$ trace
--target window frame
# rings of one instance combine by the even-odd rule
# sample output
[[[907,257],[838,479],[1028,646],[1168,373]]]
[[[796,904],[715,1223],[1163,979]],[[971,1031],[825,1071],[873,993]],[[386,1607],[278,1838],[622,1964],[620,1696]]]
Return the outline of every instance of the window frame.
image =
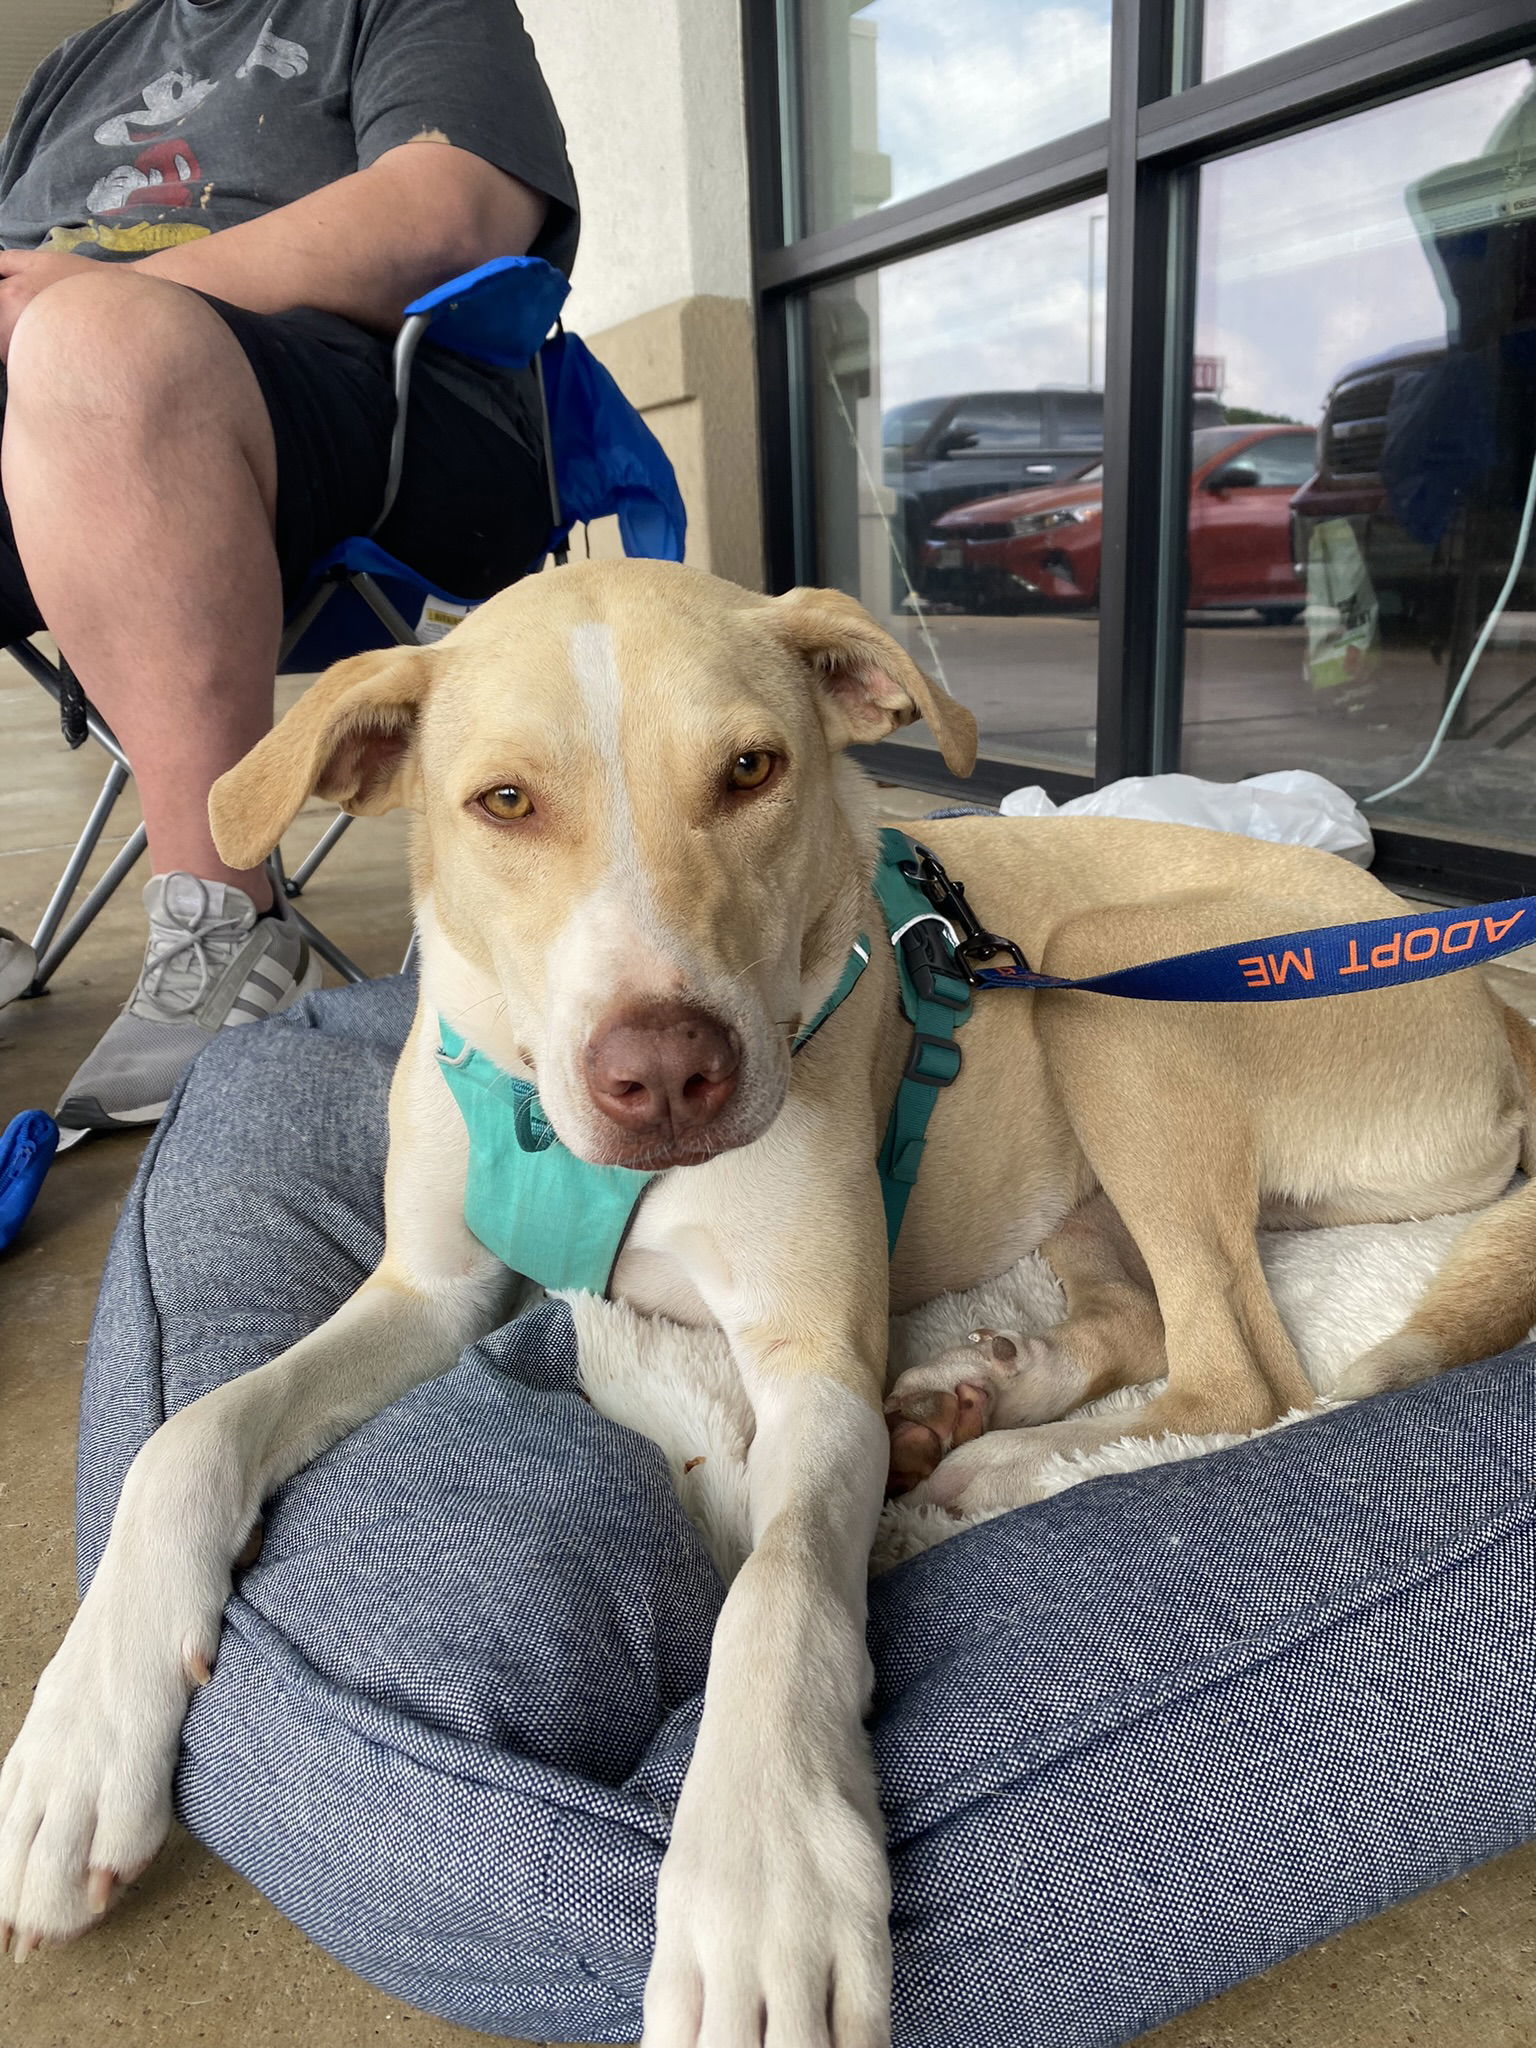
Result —
[[[1203,0],[1112,0],[1109,118],[839,226],[796,238],[798,152],[784,146],[798,132],[796,30],[800,0],[742,0],[761,431],[765,563],[770,590],[814,581],[818,554],[806,366],[806,296],[817,286],[1093,197],[1107,197],[1104,501],[1094,775],[1023,769],[1058,800],[1127,775],[1161,773],[1178,767],[1183,705],[1185,576],[1199,177],[1204,163],[1536,53],[1536,23],[1528,0],[1415,0],[1209,81],[1199,80]],[[1424,831],[1377,830],[1376,872],[1401,885],[1457,899],[1536,892],[1536,855]],[[888,743],[859,751],[876,774],[943,795],[992,802],[1020,781],[1020,764],[985,759],[969,782],[957,782],[930,748]],[[1156,491],[1130,487],[1152,475]]]

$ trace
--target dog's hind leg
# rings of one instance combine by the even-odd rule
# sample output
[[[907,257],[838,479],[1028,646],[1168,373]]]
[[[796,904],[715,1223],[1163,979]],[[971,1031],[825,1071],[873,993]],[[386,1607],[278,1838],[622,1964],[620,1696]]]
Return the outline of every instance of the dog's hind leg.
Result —
[[[1136,1411],[988,1434],[951,1452],[910,1498],[966,1512],[1022,1504],[1059,1488],[1057,1457],[1090,1452],[1124,1439],[1243,1437],[1314,1401],[1314,1395],[1270,1295],[1255,1239],[1259,1194],[1255,1141],[1240,1093],[1242,1077],[1223,1057],[1219,1038],[1175,1020],[1149,1033],[1136,1005],[1103,1004],[1089,1021],[1081,1008],[1095,997],[1052,997],[1041,1022],[1080,1145],[1150,1274],[1164,1329],[1167,1388]]]
[[[1352,1362],[1333,1391],[1341,1398],[1359,1397],[1413,1384],[1441,1371],[1491,1356],[1518,1344],[1536,1322],[1536,1181],[1529,1182],[1491,1207],[1464,1231],[1422,1298],[1399,1330]]]
[[[1536,1029],[1514,1010],[1504,1008],[1503,1021],[1513,1058],[1516,1095],[1524,1104],[1520,1162],[1527,1183],[1486,1210],[1459,1239],[1417,1306],[1398,1331],[1352,1363],[1334,1390],[1341,1397],[1360,1397],[1415,1383],[1446,1369],[1492,1356],[1517,1344],[1536,1322]]]
[[[1162,1324],[1151,1279],[1135,1245],[1108,1199],[1099,1193],[1071,1213],[1040,1251],[1061,1282],[1068,1312],[1063,1322],[1044,1335],[1029,1337],[1010,1331],[977,1330],[964,1342],[902,1373],[884,1404],[892,1432],[891,1486],[900,1492],[926,1477],[950,1450],[991,1430],[1009,1430],[1054,1420],[1118,1388],[1156,1381],[1166,1372]]]
[[[15,1931],[19,1952],[83,1931],[154,1855],[168,1827],[180,1728],[191,1689],[210,1678],[234,1562],[254,1528],[264,1496],[323,1450],[413,1386],[449,1367],[463,1348],[499,1320],[509,1276],[470,1236],[462,1221],[465,1156],[462,1122],[415,1031],[400,1064],[391,1103],[392,1150],[386,1192],[389,1249],[377,1273],[327,1322],[271,1363],[228,1383],[177,1413],[144,1446],[128,1472],[102,1562],[62,1645],[38,1683],[27,1719],[0,1773],[0,1949]]]

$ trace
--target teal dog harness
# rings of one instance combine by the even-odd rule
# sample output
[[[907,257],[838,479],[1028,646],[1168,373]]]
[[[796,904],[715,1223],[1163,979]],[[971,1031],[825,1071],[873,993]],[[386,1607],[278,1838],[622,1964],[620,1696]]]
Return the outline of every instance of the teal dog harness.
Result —
[[[582,1162],[562,1144],[544,1115],[534,1085],[506,1073],[439,1018],[438,1063],[463,1117],[470,1141],[464,1215],[472,1234],[508,1267],[545,1288],[606,1294],[638,1206],[655,1173]],[[902,1011],[913,1027],[913,1040],[878,1158],[890,1250],[894,1249],[912,1186],[916,1181],[936,1092],[958,1076],[962,1055],[953,1035],[971,1011],[971,988],[947,918],[936,907],[931,861],[898,831],[883,830],[874,885],[899,972]],[[797,1054],[855,987],[869,961],[868,937],[861,936],[852,949],[840,982],[816,1018],[796,1036]]]

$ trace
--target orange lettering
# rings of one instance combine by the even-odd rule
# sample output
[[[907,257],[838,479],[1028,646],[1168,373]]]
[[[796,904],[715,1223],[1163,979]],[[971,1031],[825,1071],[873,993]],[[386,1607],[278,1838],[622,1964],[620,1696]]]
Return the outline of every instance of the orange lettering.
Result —
[[[1476,942],[1478,931],[1478,920],[1474,918],[1458,922],[1444,929],[1442,936],[1441,947],[1442,952],[1448,954],[1469,950]],[[1463,940],[1453,944],[1453,935],[1464,932],[1467,936]]]
[[[1263,956],[1251,956],[1238,959],[1237,964],[1243,975],[1248,987],[1265,987],[1270,985],[1271,979],[1269,970]]]
[[[1286,950],[1277,963],[1275,955],[1268,955],[1268,964],[1275,985],[1282,984],[1287,978],[1288,973],[1293,967],[1300,978],[1310,981],[1315,979],[1313,960],[1310,947],[1303,949],[1303,956],[1298,956],[1294,951]]]
[[[1424,961],[1433,957],[1440,948],[1440,934],[1437,927],[1416,928],[1403,939],[1403,957],[1410,962]],[[1415,951],[1415,941],[1428,941],[1427,945],[1422,945]]]
[[[1368,963],[1361,961],[1358,956],[1357,941],[1351,938],[1348,942],[1350,964],[1337,970],[1340,976],[1362,973],[1368,971]]]
[[[1496,943],[1518,923],[1525,913],[1521,909],[1505,920],[1497,921],[1490,917],[1485,917],[1483,921],[1489,943]]]
[[[1402,943],[1402,933],[1395,933],[1391,940],[1371,948],[1370,964],[1373,969],[1380,971],[1396,966],[1401,959]]]

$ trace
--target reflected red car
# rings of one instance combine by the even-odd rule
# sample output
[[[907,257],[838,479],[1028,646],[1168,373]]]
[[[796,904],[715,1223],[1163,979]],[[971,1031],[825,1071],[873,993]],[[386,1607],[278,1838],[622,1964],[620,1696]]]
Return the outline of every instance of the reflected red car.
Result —
[[[1292,561],[1290,501],[1316,470],[1316,435],[1295,425],[1201,428],[1192,437],[1188,602],[1190,609],[1257,609],[1268,619],[1288,622],[1301,614],[1306,594]],[[988,498],[955,508],[933,524],[922,547],[922,595],[981,611],[1096,605],[1101,557],[1102,469],[1097,464],[1070,483]]]

